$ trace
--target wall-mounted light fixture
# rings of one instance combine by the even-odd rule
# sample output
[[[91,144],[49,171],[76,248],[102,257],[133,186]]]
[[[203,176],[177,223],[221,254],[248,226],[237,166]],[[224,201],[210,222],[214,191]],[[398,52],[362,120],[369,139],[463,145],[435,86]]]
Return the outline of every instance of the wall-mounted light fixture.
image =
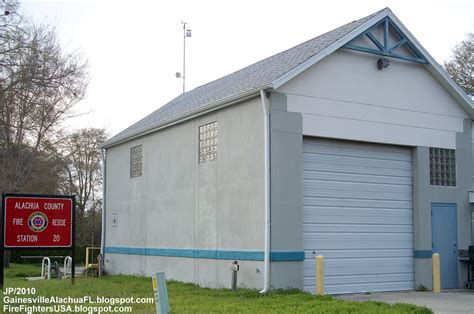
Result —
[[[386,58],[382,58],[384,57],[377,59],[377,66],[378,70],[381,70],[388,67],[390,64],[389,60]]]

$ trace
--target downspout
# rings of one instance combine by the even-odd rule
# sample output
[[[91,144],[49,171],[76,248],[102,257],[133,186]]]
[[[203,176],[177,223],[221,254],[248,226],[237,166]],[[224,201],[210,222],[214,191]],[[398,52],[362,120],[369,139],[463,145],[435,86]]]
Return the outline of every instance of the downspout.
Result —
[[[105,238],[106,230],[106,149],[102,149],[102,172],[103,176],[102,189],[102,226],[101,243],[101,247],[102,265],[104,265],[105,261],[105,242],[106,236]]]
[[[264,120],[264,195],[265,219],[264,234],[264,285],[260,293],[263,294],[267,293],[270,289],[270,238],[271,235],[270,230],[271,225],[270,206],[270,132],[269,127],[270,109],[270,104],[266,94],[265,90],[261,90],[260,93],[261,97],[262,109]]]

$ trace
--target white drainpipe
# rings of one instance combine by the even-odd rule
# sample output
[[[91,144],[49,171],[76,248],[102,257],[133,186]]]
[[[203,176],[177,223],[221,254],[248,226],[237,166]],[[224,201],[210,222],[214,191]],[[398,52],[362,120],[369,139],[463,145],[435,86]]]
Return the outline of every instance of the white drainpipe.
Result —
[[[260,293],[263,294],[267,293],[270,289],[270,234],[271,221],[270,216],[270,163],[269,126],[270,106],[269,101],[264,90],[260,91],[264,121],[264,181],[265,197],[264,204],[265,208],[264,247],[264,285]]]
[[[102,173],[103,177],[102,188],[102,225],[101,248],[102,262],[105,263],[105,254],[106,222],[106,150],[102,148]]]

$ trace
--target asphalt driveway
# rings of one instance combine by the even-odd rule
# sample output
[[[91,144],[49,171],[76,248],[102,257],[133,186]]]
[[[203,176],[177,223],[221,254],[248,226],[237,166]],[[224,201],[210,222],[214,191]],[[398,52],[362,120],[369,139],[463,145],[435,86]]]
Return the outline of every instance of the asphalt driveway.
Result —
[[[474,290],[448,290],[437,294],[430,292],[417,292],[413,291],[403,292],[387,292],[364,294],[338,295],[334,297],[350,301],[379,301],[392,304],[395,303],[408,303],[427,307],[432,309],[434,313],[444,313],[449,314],[460,313],[464,313],[474,314]]]

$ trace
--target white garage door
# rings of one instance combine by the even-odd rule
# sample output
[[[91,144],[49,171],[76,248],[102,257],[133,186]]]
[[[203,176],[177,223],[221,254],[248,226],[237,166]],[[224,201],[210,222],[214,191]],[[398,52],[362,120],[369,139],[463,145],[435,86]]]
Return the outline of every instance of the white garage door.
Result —
[[[411,150],[398,147],[326,140],[304,139],[303,196],[304,216],[303,237],[305,254],[304,269],[304,290],[315,293],[315,278],[314,255],[323,255],[325,259],[325,291],[330,294],[375,291],[409,290],[414,288],[413,222],[412,179],[412,163]]]

